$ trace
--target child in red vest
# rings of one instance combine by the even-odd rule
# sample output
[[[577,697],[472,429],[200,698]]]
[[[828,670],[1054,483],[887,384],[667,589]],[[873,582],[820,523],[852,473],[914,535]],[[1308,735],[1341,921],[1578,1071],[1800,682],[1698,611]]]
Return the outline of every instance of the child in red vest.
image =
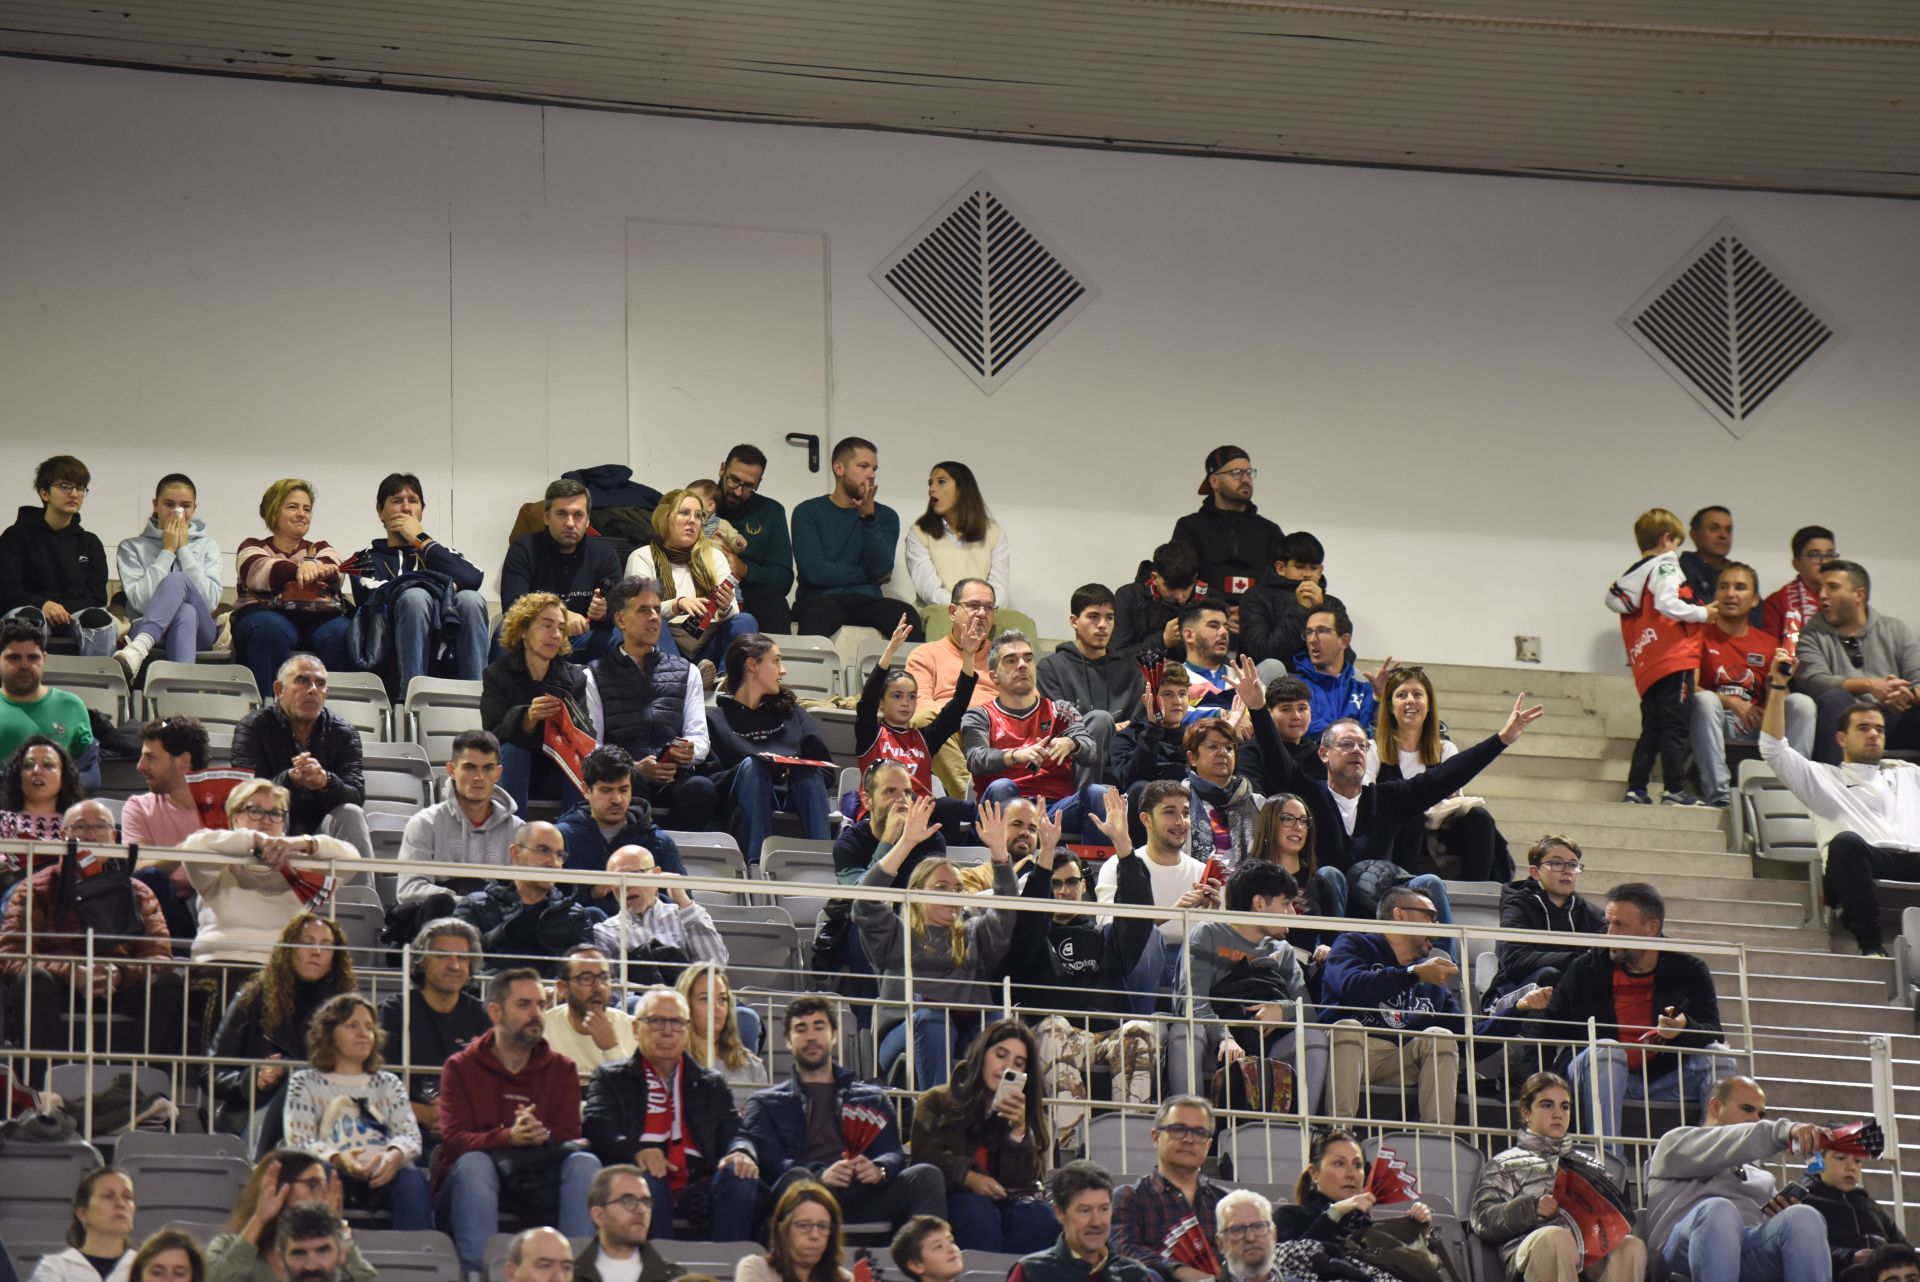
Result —
[[[917,697],[917,679],[904,669],[894,669],[891,664],[901,644],[911,635],[912,619],[903,618],[865,684],[855,711],[855,740],[862,779],[877,760],[893,760],[909,768],[915,796],[934,799],[934,815],[949,845],[965,842],[964,826],[973,823],[975,804],[959,797],[933,797],[933,757],[957,733],[976,686],[973,649],[965,648],[961,673],[954,694],[930,723],[919,729],[910,725]],[[963,634],[970,637],[984,631],[985,620],[971,615],[962,626]],[[849,811],[855,824],[866,817],[862,798],[857,813]]]
[[[1656,754],[1662,764],[1665,787],[1663,804],[1694,806],[1705,804],[1685,788],[1684,770],[1689,744],[1689,713],[1694,677],[1701,659],[1700,627],[1708,618],[1705,606],[1693,601],[1676,553],[1687,534],[1678,517],[1666,509],[1654,508],[1640,515],[1633,528],[1641,557],[1611,584],[1607,606],[1621,616],[1622,638],[1641,699],[1641,733],[1633,751],[1625,800],[1634,804],[1652,804],[1647,790]]]

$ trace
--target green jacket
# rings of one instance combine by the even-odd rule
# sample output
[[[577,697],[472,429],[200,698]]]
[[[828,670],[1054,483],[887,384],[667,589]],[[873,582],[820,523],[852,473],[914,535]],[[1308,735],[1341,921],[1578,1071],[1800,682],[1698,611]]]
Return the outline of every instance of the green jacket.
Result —
[[[260,1253],[252,1241],[240,1233],[225,1233],[214,1238],[206,1248],[207,1282],[280,1282],[266,1256]],[[342,1274],[346,1282],[377,1282],[377,1273],[349,1239]]]

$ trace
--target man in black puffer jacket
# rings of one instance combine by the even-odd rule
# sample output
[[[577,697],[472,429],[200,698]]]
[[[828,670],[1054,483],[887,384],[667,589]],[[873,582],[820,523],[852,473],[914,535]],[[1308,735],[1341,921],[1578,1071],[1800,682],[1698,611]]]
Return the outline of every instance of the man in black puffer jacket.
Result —
[[[1582,856],[1578,844],[1570,837],[1550,834],[1541,838],[1528,851],[1528,875],[1504,886],[1500,901],[1500,925],[1505,929],[1606,934],[1605,915],[1576,891]],[[1529,984],[1552,988],[1571,961],[1590,949],[1504,941],[1497,946],[1498,971],[1487,995],[1487,1001]]]
[[[495,880],[459,901],[452,914],[480,932],[489,971],[520,965],[531,965],[549,979],[555,975],[559,958],[578,944],[590,943],[596,916],[577,903],[570,892],[550,882],[525,880]],[[509,850],[511,863],[516,867],[559,869],[567,856],[563,836],[553,824],[537,821],[519,826]]]

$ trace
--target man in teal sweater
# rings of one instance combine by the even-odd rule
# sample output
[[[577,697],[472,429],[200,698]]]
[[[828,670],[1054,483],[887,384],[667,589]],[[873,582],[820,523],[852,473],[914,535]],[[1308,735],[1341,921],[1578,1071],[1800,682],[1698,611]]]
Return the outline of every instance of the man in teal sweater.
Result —
[[[846,437],[835,446],[831,459],[835,483],[831,493],[799,503],[792,516],[792,538],[798,582],[794,613],[801,635],[829,636],[846,625],[867,626],[888,637],[903,618],[912,622],[911,640],[923,639],[918,616],[910,603],[884,595],[882,588],[892,575],[901,525],[894,509],[877,503],[877,447],[860,437]]]

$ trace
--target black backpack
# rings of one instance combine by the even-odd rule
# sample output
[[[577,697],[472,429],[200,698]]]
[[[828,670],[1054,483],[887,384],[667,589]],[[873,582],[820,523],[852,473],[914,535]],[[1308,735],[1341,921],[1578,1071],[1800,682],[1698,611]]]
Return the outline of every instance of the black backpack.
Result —
[[[54,922],[66,921],[70,912],[83,928],[101,936],[132,938],[146,934],[132,876],[137,860],[137,845],[127,845],[124,859],[90,851],[83,856],[77,840],[69,838],[57,879]],[[100,863],[99,870],[83,877],[81,867],[84,858]]]

